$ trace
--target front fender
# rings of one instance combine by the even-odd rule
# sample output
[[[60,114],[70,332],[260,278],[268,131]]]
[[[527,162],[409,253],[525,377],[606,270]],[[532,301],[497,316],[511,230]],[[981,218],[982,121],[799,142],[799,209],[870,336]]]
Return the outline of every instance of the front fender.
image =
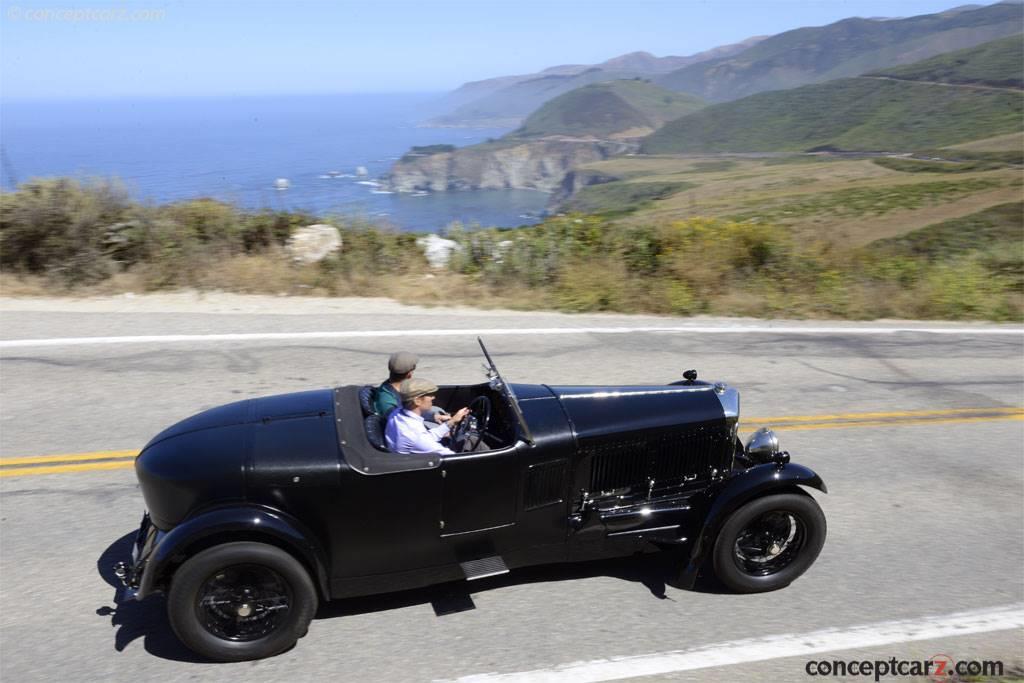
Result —
[[[243,541],[262,541],[271,543],[291,552],[305,565],[325,598],[329,596],[327,585],[327,564],[326,555],[317,539],[301,522],[286,514],[274,509],[255,505],[236,505],[210,509],[187,519],[162,536],[147,558],[135,597],[140,600],[159,588],[177,565],[199,550],[224,542]]]
[[[692,588],[699,572],[712,548],[722,525],[732,512],[751,500],[769,494],[798,490],[800,486],[812,487],[828,494],[827,488],[820,476],[808,467],[793,463],[782,465],[767,463],[750,468],[734,476],[710,503],[700,533],[692,547],[688,564],[678,580],[683,588]]]

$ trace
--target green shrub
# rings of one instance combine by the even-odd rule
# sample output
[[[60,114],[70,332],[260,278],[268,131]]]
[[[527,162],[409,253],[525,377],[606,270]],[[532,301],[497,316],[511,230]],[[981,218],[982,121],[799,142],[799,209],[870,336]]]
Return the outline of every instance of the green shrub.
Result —
[[[0,194],[0,263],[4,268],[51,276],[65,285],[85,284],[104,279],[113,271],[113,265],[107,257],[106,227],[123,221],[131,206],[124,191],[118,184],[98,181],[83,183],[67,179],[42,179],[23,184],[17,192]]]
[[[228,288],[240,291],[305,291],[333,295],[406,295],[418,301],[449,299],[452,284],[475,301],[526,308],[555,307],[571,311],[612,311],[678,314],[773,315],[866,318],[883,316],[1021,320],[1024,312],[1024,207],[1017,201],[858,248],[794,240],[787,228],[776,224],[700,218],[623,226],[597,215],[575,214],[552,217],[535,226],[504,230],[452,224],[445,234],[457,244],[445,272],[430,272],[416,235],[350,219],[327,219],[342,231],[343,250],[308,267],[290,262],[282,248],[294,228],[323,220],[299,213],[248,211],[207,199],[153,206],[130,202],[115,183],[87,183],[60,179],[31,181],[14,192],[0,194],[0,264],[5,272],[43,276],[62,287],[87,286],[125,270],[149,290],[183,286]],[[939,182],[887,190],[904,200],[929,201]],[[842,196],[876,206],[880,197]]]

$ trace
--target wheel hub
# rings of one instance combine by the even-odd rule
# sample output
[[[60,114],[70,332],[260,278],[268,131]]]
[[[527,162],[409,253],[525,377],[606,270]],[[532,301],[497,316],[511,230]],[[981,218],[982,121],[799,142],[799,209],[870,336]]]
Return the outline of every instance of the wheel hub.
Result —
[[[256,565],[233,565],[210,577],[201,588],[198,603],[201,618],[206,629],[220,638],[236,641],[251,641],[264,637],[276,629],[284,620],[291,607],[291,592],[281,576],[268,567]]]
[[[763,576],[778,572],[792,561],[804,538],[803,523],[799,518],[787,512],[772,512],[765,513],[753,521],[738,535],[734,548],[734,559],[739,567],[748,574]]]

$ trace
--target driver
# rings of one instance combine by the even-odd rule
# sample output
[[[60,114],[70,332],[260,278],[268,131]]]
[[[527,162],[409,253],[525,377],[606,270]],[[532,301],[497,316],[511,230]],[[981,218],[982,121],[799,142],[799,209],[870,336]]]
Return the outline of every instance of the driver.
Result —
[[[470,411],[465,407],[456,412],[448,421],[431,429],[425,424],[424,415],[430,412],[438,388],[432,381],[419,378],[410,378],[401,382],[399,390],[403,408],[393,410],[388,418],[385,430],[385,441],[389,451],[402,454],[423,453],[451,454],[455,452],[441,444],[442,439],[450,435],[452,427],[460,422]]]

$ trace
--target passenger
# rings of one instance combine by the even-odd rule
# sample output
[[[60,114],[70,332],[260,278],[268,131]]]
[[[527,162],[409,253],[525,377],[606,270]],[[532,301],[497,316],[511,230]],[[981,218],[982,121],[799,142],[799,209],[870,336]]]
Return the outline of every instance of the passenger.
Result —
[[[453,454],[454,451],[442,444],[442,439],[450,435],[451,428],[462,420],[468,413],[468,408],[461,408],[444,423],[431,428],[425,423],[424,416],[431,411],[438,386],[427,380],[415,378],[402,381],[398,388],[403,408],[390,412],[385,431],[385,441],[389,451],[404,454],[434,453],[441,454]]]
[[[374,392],[372,400],[372,408],[376,414],[386,419],[393,411],[401,406],[401,399],[399,395],[399,387],[402,381],[411,379],[418,363],[418,357],[414,354],[407,352],[396,352],[391,355],[388,362],[389,376]],[[450,416],[443,408],[435,407],[423,415],[432,427],[450,420]]]
[[[389,378],[380,384],[374,393],[373,400],[373,407],[375,412],[386,419],[394,409],[400,407],[401,403],[399,392],[400,383],[407,379],[411,379],[418,362],[418,357],[412,353],[404,352],[396,352],[391,355],[388,362]]]

